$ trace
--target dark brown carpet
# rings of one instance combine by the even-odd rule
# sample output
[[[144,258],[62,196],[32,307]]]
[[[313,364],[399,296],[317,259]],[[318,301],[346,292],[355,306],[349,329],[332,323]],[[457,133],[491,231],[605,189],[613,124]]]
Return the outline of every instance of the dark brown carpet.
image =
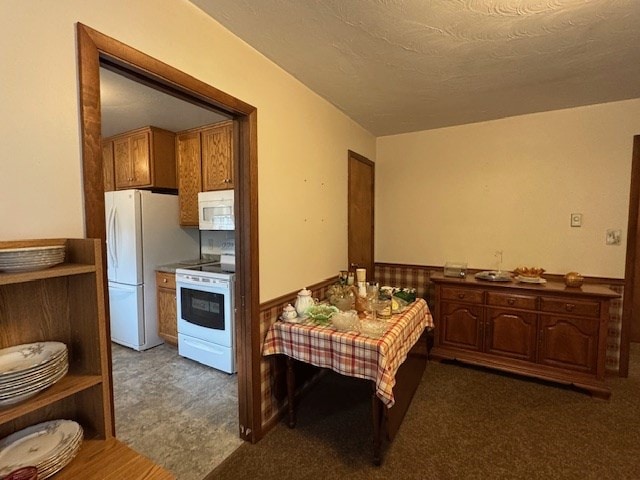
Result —
[[[609,378],[613,393],[610,401],[594,399],[580,391],[485,370],[451,364],[429,363],[406,417],[394,441],[385,443],[382,467],[372,466],[369,386],[335,374],[326,375],[302,400],[298,412],[298,426],[291,431],[283,421],[255,445],[244,444],[208,476],[205,480],[244,479],[439,479],[640,479],[640,347],[634,344],[630,378]]]

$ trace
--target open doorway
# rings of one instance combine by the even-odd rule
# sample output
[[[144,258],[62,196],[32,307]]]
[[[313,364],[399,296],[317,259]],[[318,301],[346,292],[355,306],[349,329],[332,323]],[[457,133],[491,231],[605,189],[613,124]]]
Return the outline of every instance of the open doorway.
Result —
[[[143,271],[140,298],[143,308],[139,317],[117,307],[124,303],[122,292],[127,287],[111,268],[114,255],[108,255],[108,273],[111,315],[111,360],[113,379],[114,419],[118,439],[182,479],[198,480],[210,472],[242,443],[238,433],[237,375],[207,366],[187,358],[178,351],[177,324],[177,289],[167,287],[175,284],[175,265],[148,265],[154,245],[144,237],[150,236],[143,226],[141,230],[144,262],[139,263]],[[177,98],[131,79],[108,66],[100,69],[101,125],[105,182],[105,190],[110,200],[129,196],[134,190],[115,187],[122,174],[113,172],[113,144],[137,131],[149,128],[175,138],[176,142],[169,142],[170,152],[163,150],[155,152],[156,162],[161,158],[173,160],[184,135],[229,122],[230,116]],[[234,231],[199,231],[196,224],[182,225],[183,215],[169,215],[163,210],[161,221],[150,227],[156,231],[177,232],[179,245],[163,240],[166,261],[179,262],[185,268],[220,259],[221,244],[235,242]],[[143,197],[178,207],[176,191]],[[153,335],[147,335],[148,331],[158,332],[157,342],[164,340],[162,344],[151,347]],[[141,338],[146,347],[139,350],[130,344]],[[114,311],[121,311],[124,325],[116,320],[114,329]],[[121,220],[118,227],[134,227]],[[122,337],[133,336],[135,340],[122,342]],[[190,179],[196,172],[185,171]],[[190,212],[185,205],[179,212]],[[195,170],[195,166],[187,163],[186,167]],[[117,250],[126,249],[126,243]],[[181,194],[180,205],[185,200]]]
[[[85,225],[87,238],[101,238],[104,247],[106,234],[101,137],[100,91],[100,65],[112,65],[136,80],[189,102],[218,110],[234,118],[238,124],[239,152],[234,167],[236,198],[236,271],[239,279],[235,284],[238,393],[238,421],[240,438],[253,442],[261,437],[259,350],[258,312],[259,308],[257,206],[257,113],[255,108],[176,69],[79,23],[77,27],[80,88],[80,111],[81,121]],[[106,273],[106,255],[103,247],[103,266]]]

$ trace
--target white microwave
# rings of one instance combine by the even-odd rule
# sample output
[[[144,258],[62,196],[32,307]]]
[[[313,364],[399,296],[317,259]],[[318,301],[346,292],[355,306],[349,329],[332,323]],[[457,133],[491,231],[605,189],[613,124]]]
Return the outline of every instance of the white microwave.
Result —
[[[234,207],[234,190],[221,190],[217,191],[198,192],[199,230],[235,230]]]

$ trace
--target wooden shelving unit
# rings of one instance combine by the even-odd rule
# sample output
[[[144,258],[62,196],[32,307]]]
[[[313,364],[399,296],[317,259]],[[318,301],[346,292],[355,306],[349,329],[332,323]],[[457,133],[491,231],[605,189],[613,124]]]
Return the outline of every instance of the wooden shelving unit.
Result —
[[[0,249],[49,245],[66,245],[65,263],[36,272],[0,273],[0,348],[41,341],[58,341],[67,344],[69,359],[69,373],[57,383],[37,395],[17,404],[0,408],[0,438],[37,423],[57,419],[69,419],[78,422],[83,428],[85,440],[77,457],[55,477],[67,478],[67,471],[77,471],[77,465],[92,465],[92,472],[74,478],[99,479],[111,478],[108,473],[119,468],[119,462],[143,465],[144,476],[131,475],[125,478],[173,478],[170,474],[122,444],[115,439],[105,298],[105,276],[102,265],[102,253],[99,239],[49,239],[39,240],[0,242]],[[111,460],[103,461],[101,455],[107,455]],[[161,472],[157,475],[148,476],[149,472]]]

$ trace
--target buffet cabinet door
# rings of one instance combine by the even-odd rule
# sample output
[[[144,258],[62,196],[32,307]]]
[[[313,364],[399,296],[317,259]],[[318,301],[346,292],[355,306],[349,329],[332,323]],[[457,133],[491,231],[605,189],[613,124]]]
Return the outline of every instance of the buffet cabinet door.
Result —
[[[562,316],[556,315],[540,315],[540,322],[538,352],[538,362],[545,365],[592,374],[597,372],[599,329],[599,321],[595,319]]]
[[[537,314],[530,312],[522,312],[506,309],[488,308],[487,313],[485,339],[485,352],[495,355],[534,362],[536,358],[536,350]]]
[[[440,344],[463,349],[478,351],[482,351],[483,347],[483,336],[482,332],[484,324],[483,306],[479,305],[470,305],[451,303],[442,303],[440,313]]]

